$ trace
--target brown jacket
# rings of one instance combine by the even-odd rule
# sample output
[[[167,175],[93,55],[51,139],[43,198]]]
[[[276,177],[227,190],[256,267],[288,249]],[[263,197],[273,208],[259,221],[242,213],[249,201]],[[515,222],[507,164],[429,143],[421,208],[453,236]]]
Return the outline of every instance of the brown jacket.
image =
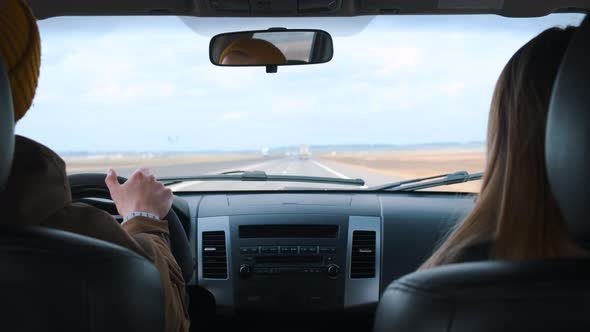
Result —
[[[73,203],[63,160],[50,149],[24,137],[16,136],[15,155],[12,172],[7,188],[0,197],[0,206],[3,212],[8,214],[10,218],[2,218],[2,223],[29,224],[55,228],[107,241],[128,248],[152,261],[161,274],[165,295],[165,332],[188,331],[189,326],[183,276],[170,250],[167,239],[168,227],[167,221],[158,221],[147,218],[133,218],[122,226],[108,213],[88,205],[79,203]]]

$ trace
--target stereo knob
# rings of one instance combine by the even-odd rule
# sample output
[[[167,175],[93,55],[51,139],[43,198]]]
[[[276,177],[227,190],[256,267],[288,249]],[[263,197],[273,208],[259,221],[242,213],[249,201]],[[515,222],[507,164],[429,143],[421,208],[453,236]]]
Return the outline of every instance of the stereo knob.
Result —
[[[246,264],[243,264],[240,266],[239,273],[242,278],[249,278],[251,275],[251,269],[250,265]]]
[[[329,277],[337,277],[340,271],[340,267],[338,265],[334,264],[329,264],[327,268],[327,272]]]

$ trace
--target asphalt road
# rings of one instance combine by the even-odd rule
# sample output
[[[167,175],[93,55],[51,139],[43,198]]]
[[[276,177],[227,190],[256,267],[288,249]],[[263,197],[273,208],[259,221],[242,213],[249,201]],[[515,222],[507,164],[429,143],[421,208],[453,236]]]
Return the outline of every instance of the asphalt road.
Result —
[[[360,178],[365,180],[367,187],[396,181],[397,179],[372,172],[367,169],[352,166],[332,161],[309,159],[311,160],[300,160],[295,157],[277,159],[260,159],[193,164],[176,165],[155,167],[151,169],[157,177],[184,176],[206,174],[218,174],[224,172],[237,170],[246,171],[263,171],[270,175],[298,175],[343,178]],[[345,189],[358,188],[357,186],[351,186],[331,184],[320,184],[296,182],[269,182],[203,181],[191,181],[171,186],[174,191],[202,191],[245,190],[278,190],[288,188],[299,189],[308,188],[312,189],[325,188]],[[130,169],[122,169],[118,171],[120,175],[127,176],[134,170]]]

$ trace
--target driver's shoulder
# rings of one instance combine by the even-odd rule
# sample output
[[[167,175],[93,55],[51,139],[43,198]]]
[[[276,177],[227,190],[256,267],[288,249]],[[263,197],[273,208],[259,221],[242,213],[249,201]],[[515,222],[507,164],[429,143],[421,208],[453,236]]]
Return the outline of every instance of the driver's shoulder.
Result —
[[[26,137],[18,135],[15,135],[14,155],[15,161],[21,160],[25,163],[38,168],[39,166],[53,168],[59,170],[65,177],[65,162],[57,153],[50,148],[36,141]]]

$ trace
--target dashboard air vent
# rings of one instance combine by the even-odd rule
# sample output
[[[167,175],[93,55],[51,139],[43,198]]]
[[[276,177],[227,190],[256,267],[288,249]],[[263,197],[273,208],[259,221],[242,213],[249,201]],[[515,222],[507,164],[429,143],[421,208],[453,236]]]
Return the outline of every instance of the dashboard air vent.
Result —
[[[203,277],[210,279],[227,279],[228,274],[227,273],[228,268],[227,263],[227,255],[225,235],[225,231],[211,231],[202,233],[202,263]]]
[[[353,231],[351,265],[351,278],[371,278],[375,277],[376,255],[376,231]]]

